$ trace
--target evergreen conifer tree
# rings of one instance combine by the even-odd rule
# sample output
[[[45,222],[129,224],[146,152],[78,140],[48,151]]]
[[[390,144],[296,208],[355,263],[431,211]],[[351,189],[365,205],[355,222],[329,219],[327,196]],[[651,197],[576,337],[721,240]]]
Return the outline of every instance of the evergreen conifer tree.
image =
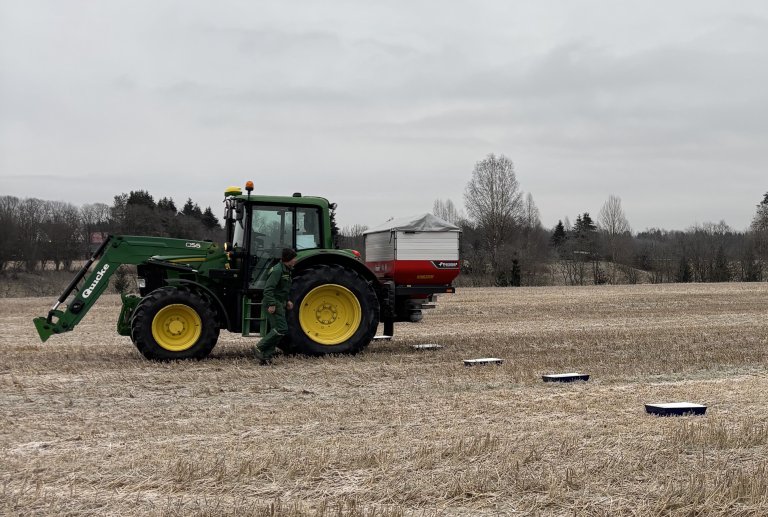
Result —
[[[209,230],[220,228],[219,222],[216,216],[214,215],[210,206],[208,206],[203,213],[201,219],[202,224]]]
[[[592,231],[596,231],[597,227],[588,212],[585,212],[581,218],[582,226],[582,230],[586,232]]]
[[[201,219],[203,215],[202,211],[198,204],[194,203],[190,197],[188,199],[184,206],[182,210],[182,214],[193,217],[197,219]]]
[[[163,211],[172,212],[175,214],[177,210],[176,206],[172,198],[164,197],[157,202],[157,208]]]
[[[556,248],[561,246],[566,239],[566,232],[562,220],[559,220],[554,230],[550,240],[551,244]]]
[[[334,207],[330,211],[329,215],[331,230],[332,243],[334,248],[339,249],[340,245],[339,240],[340,242],[340,231],[337,225],[335,217],[336,215]]]
[[[155,201],[148,191],[142,190],[137,191],[131,191],[128,196],[126,203],[126,205],[140,206],[144,206],[153,210],[156,206]]]

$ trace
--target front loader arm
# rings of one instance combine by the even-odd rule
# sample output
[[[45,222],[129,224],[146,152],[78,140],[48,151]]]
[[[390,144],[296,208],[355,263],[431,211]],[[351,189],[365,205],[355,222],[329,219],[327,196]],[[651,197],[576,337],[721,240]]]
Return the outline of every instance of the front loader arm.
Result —
[[[171,255],[183,253],[186,257],[199,260],[212,252],[213,243],[152,237],[109,236],[100,247],[75,276],[48,313],[47,317],[37,317],[33,321],[43,343],[52,335],[72,330],[83,318],[108,286],[110,278],[120,265],[126,264],[137,265],[159,255]],[[69,302],[64,310],[58,309],[75,290],[75,297]],[[79,282],[84,279],[82,285],[78,287]]]

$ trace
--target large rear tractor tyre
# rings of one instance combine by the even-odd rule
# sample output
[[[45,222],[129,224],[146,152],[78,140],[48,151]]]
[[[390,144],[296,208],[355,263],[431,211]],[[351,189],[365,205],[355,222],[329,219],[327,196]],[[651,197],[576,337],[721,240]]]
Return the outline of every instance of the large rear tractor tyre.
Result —
[[[173,287],[163,287],[148,294],[139,304],[134,311],[131,322],[131,338],[137,348],[147,359],[161,361],[187,359],[201,359],[207,357],[217,342],[219,332],[216,315],[210,307],[207,300],[190,291]]]
[[[290,297],[294,304],[293,310],[286,313],[289,330],[283,349],[288,352],[310,355],[343,354],[355,354],[364,349],[373,339],[379,323],[379,304],[373,287],[356,272],[336,265],[320,265],[298,272],[293,281]]]

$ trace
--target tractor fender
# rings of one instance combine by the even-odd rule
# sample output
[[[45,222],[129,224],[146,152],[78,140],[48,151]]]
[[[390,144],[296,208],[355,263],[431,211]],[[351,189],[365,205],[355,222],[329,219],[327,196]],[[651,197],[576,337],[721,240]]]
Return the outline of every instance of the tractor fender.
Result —
[[[327,250],[302,257],[297,262],[294,271],[297,272],[316,265],[338,265],[356,272],[362,276],[366,281],[371,282],[378,293],[381,284],[375,275],[365,264],[343,252],[332,250]]]
[[[187,286],[191,286],[201,291],[211,300],[215,301],[216,307],[216,312],[224,318],[226,325],[222,326],[222,328],[230,328],[230,318],[222,302],[216,294],[212,290],[200,283],[191,280],[183,279],[168,279],[166,284],[171,285],[181,284]]]
[[[366,282],[370,283],[373,288],[380,305],[382,318],[386,319],[391,318],[391,314],[394,314],[394,285],[390,282],[382,283],[368,267],[362,262],[343,252],[334,250],[325,250],[307,256],[301,257],[294,268],[294,273],[298,272],[316,265],[338,265],[356,272],[361,275]]]

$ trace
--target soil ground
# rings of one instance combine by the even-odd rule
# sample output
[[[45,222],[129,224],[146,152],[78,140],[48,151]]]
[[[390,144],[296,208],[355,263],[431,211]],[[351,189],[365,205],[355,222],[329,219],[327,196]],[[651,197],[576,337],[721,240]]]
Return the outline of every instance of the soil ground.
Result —
[[[117,296],[104,296],[75,331],[40,343],[30,319],[47,312],[53,298],[0,298],[0,514],[49,515],[368,515],[768,515],[768,284],[700,284],[511,289],[466,289],[443,297],[419,324],[398,324],[394,341],[374,344],[355,357],[280,357],[273,367],[260,367],[250,359],[251,340],[224,332],[210,359],[198,362],[154,363],[144,360],[129,341],[114,331],[119,305]],[[645,414],[644,402],[694,401],[708,405],[707,415],[665,418]],[[542,383],[541,374],[572,371],[591,374],[590,381],[568,384]],[[463,367],[463,358],[503,357],[502,366]],[[411,344],[441,343],[442,351],[415,351]]]

